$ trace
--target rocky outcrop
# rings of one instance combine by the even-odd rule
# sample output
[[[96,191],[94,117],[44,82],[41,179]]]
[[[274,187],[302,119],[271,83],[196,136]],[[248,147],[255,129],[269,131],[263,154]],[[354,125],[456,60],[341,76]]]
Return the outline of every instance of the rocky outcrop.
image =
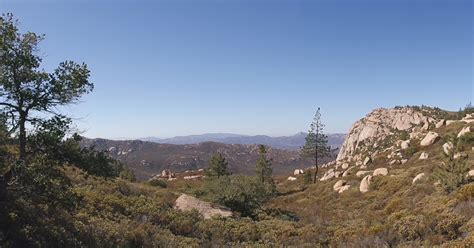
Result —
[[[421,140],[420,145],[423,146],[429,146],[435,143],[440,137],[438,133],[434,132],[428,132],[428,134]]]
[[[464,127],[458,134],[457,137],[459,138],[464,135],[471,132],[471,127],[469,126]]]
[[[360,192],[364,193],[369,191],[369,188],[372,177],[371,175],[368,175],[364,177],[361,182],[359,188]]]
[[[337,160],[347,160],[355,154],[356,150],[366,148],[367,150],[383,142],[386,137],[391,134],[393,130],[400,130],[409,131],[413,129],[417,126],[421,127],[427,123],[433,123],[437,120],[429,116],[425,116],[423,112],[410,107],[405,107],[401,108],[387,109],[382,108],[374,110],[365,117],[353,124],[346,139],[340,149]]]
[[[424,178],[425,177],[425,173],[421,173],[416,176],[415,177],[412,181],[412,184],[414,184],[418,181]]]
[[[197,210],[205,219],[209,219],[213,216],[230,217],[234,214],[230,211],[224,208],[211,205],[209,202],[206,202],[185,194],[181,194],[175,202],[174,208],[179,210],[186,211]]]
[[[388,169],[386,168],[379,168],[375,170],[374,169],[373,176],[377,176],[380,175],[384,176],[388,175]]]

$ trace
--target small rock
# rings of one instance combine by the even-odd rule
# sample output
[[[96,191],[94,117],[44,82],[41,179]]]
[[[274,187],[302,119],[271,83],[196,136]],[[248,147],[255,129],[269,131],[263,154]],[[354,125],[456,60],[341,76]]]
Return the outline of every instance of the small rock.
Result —
[[[403,159],[399,162],[401,162],[401,164],[406,164],[408,161],[408,159]]]
[[[351,185],[347,185],[347,184],[343,186],[339,188],[339,189],[338,193],[342,193],[347,190],[351,187]]]
[[[298,180],[296,179],[298,178],[294,177],[291,176],[286,179],[289,181],[293,181]]]
[[[346,181],[344,180],[340,180],[338,181],[334,184],[333,188],[335,191],[339,191],[339,190],[342,186],[346,185]]]
[[[384,176],[388,175],[388,169],[386,168],[379,168],[375,170],[374,169],[373,176],[383,175]]]
[[[371,171],[367,171],[361,170],[363,171],[358,171],[356,174],[357,177],[359,177],[365,174],[373,172]]]
[[[341,176],[342,174],[342,172],[341,171],[338,171],[334,172],[334,177],[337,178]]]
[[[371,175],[368,175],[364,177],[361,181],[360,186],[359,188],[360,192],[364,193],[369,191],[369,187],[372,177]]]
[[[363,165],[365,166],[370,163],[372,162],[372,158],[370,157],[366,157],[364,160]]]
[[[344,169],[344,170],[348,168],[349,166],[349,164],[348,163],[344,163],[343,165],[342,163],[342,169]]]
[[[393,160],[388,164],[393,165],[400,163],[400,161],[398,160]]]
[[[423,179],[425,177],[425,173],[421,173],[416,176],[415,177],[412,182],[413,185],[416,181]]]
[[[448,142],[444,144],[443,143],[442,149],[443,147],[443,151],[445,155],[449,155],[451,151],[454,147],[454,146],[452,142]]]
[[[470,132],[471,132],[471,130],[470,126],[468,126],[464,127],[458,134],[457,137],[459,138],[464,135]]]
[[[331,169],[327,171],[320,180],[321,181],[325,181],[330,179],[334,177],[335,175],[334,169]]]
[[[401,149],[404,150],[409,148],[410,146],[410,140],[404,140],[406,141],[402,141],[400,145]]]
[[[457,160],[458,159],[465,159],[469,156],[465,153],[457,153],[452,157]]]
[[[345,171],[344,172],[342,175],[342,177],[345,177],[350,175],[351,174],[351,170],[355,167],[352,167],[350,168]]]
[[[438,133],[434,132],[428,132],[428,133],[423,139],[420,143],[421,146],[429,146],[435,143],[440,137]]]
[[[304,171],[301,169],[295,169],[294,171],[294,175],[297,175],[304,174]]]
[[[424,160],[428,159],[429,156],[428,153],[424,152],[422,152],[419,158],[420,160]]]
[[[446,124],[446,120],[443,119],[441,120],[437,123],[435,127],[438,128],[439,128],[445,125]]]
[[[467,174],[468,177],[474,177],[474,170],[470,170]]]

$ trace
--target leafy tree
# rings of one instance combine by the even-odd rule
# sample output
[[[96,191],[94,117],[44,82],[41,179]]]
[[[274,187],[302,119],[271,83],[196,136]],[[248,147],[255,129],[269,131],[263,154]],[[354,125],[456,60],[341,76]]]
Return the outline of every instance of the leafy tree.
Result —
[[[325,125],[321,121],[321,117],[320,108],[318,107],[314,117],[307,135],[305,139],[305,144],[302,148],[302,155],[308,157],[314,158],[314,165],[316,169],[314,174],[313,183],[315,183],[317,178],[318,169],[318,165],[319,159],[329,155],[330,151],[330,147],[328,145],[328,137],[324,134],[323,130]]]
[[[445,190],[449,193],[470,182],[470,178],[466,176],[470,168],[465,158],[459,158],[455,159],[454,156],[456,153],[460,152],[460,144],[459,139],[454,135],[450,135],[447,140],[453,144],[453,149],[450,150],[447,155],[445,153],[445,159],[435,169],[432,175],[434,179],[439,181]]]
[[[206,171],[206,175],[211,178],[215,178],[215,177],[219,178],[222,176],[226,176],[230,174],[227,167],[228,163],[224,156],[220,153],[216,153],[218,154],[213,155],[210,160],[208,170]]]
[[[273,172],[271,160],[267,158],[267,151],[265,146],[263,145],[259,145],[259,156],[257,160],[256,167],[256,173],[257,177],[261,183],[273,183],[272,176],[272,170]]]
[[[85,64],[80,64],[70,61],[62,62],[53,72],[49,73],[40,68],[43,59],[39,54],[39,43],[45,36],[29,32],[22,34],[18,32],[17,21],[13,20],[12,14],[5,14],[0,19],[0,100],[1,112],[8,116],[9,126],[8,133],[17,133],[20,159],[25,160],[27,153],[27,128],[28,123],[35,125],[44,121],[45,112],[50,115],[57,116],[56,109],[57,107],[77,102],[82,95],[91,92],[94,85],[88,80],[90,72]]]

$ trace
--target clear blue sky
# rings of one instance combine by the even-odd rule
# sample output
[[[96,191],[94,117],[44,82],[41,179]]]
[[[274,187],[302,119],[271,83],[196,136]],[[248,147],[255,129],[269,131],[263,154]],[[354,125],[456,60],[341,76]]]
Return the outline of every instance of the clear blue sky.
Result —
[[[375,108],[402,105],[431,105],[455,111],[473,99],[473,1],[450,0],[440,1],[371,0],[323,1],[252,1],[248,0],[218,1],[49,1],[1,0],[0,12],[11,12],[21,21],[21,30],[47,34],[42,44],[45,69],[50,70],[61,61],[68,59],[89,64],[92,74],[91,79],[95,84],[95,91],[83,99],[83,103],[68,108],[68,112],[81,119],[76,122],[86,136],[107,138],[156,136],[164,137],[212,132],[227,132],[247,134],[288,135],[307,130],[316,106],[321,106],[327,132],[347,132],[353,122]]]

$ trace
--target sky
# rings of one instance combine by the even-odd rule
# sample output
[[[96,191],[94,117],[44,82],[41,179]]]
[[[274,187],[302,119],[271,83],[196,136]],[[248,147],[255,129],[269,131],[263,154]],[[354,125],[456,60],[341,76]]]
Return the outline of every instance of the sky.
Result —
[[[98,0],[94,1],[76,0],[63,1],[55,0],[0,0],[0,13],[11,12],[20,21],[20,32],[30,31],[47,36],[40,46],[44,69],[51,72],[61,61],[68,60],[86,63],[91,71],[90,81],[95,85],[94,92],[82,98],[81,104],[65,107],[64,112],[74,117],[77,127],[88,137],[117,138],[163,137],[220,132],[254,135],[258,134],[275,136],[288,135],[307,130],[317,107],[321,107],[323,121],[328,133],[346,133],[353,123],[375,108],[402,105],[428,105],[450,110],[457,110],[473,100],[473,2],[468,0],[316,0],[312,1],[284,0],[224,0],[126,1]]]

